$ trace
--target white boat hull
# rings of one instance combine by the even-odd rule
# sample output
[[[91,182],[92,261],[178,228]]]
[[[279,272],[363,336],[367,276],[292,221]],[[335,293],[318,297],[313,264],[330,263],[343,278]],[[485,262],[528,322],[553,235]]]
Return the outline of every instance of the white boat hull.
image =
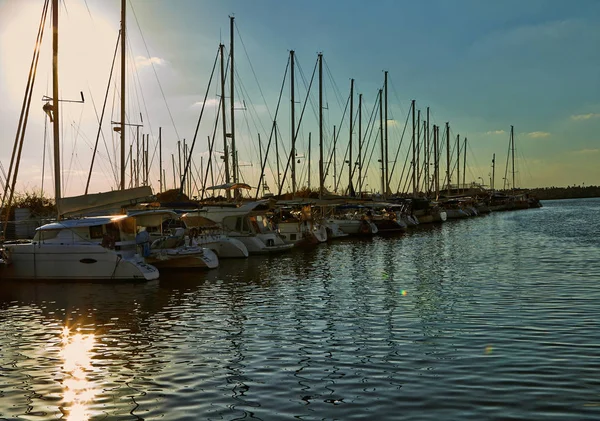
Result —
[[[159,272],[157,268],[148,264],[138,255],[123,256],[119,251],[110,250],[96,244],[48,244],[27,243],[23,244],[6,245],[6,252],[9,258],[7,263],[0,267],[0,279],[46,280],[152,280],[159,278]]]
[[[202,246],[211,250],[217,255],[219,259],[226,258],[247,258],[249,255],[249,251],[245,244],[238,239],[220,235],[216,236],[207,235],[207,236],[199,238],[198,243]]]

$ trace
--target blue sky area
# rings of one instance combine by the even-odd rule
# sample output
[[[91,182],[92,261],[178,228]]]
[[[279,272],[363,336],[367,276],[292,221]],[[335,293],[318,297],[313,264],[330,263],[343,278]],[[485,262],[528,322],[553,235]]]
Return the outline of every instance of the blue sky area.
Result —
[[[128,0],[128,67],[127,120],[135,123],[143,113],[144,133],[150,134],[151,182],[158,189],[157,127],[163,127],[163,165],[168,186],[173,184],[172,165],[178,155],[177,141],[191,143],[219,42],[223,42],[229,51],[229,15],[235,15],[236,137],[242,179],[256,187],[259,172],[258,132],[265,150],[290,50],[296,52],[296,115],[299,119],[318,52],[323,52],[325,70],[325,155],[332,147],[333,126],[341,131],[336,158],[338,172],[349,141],[348,118],[342,122],[342,113],[349,94],[350,78],[355,79],[355,108],[362,92],[364,126],[374,106],[378,89],[383,86],[383,70],[388,71],[389,158],[398,156],[391,187],[402,186],[400,175],[408,150],[408,133],[399,144],[412,98],[423,113],[430,106],[432,125],[450,123],[453,146],[457,135],[468,138],[466,182],[490,182],[492,155],[496,154],[496,187],[503,183],[511,124],[515,129],[518,186],[532,187],[600,184],[600,2],[594,0],[456,1],[257,1]],[[62,98],[77,97],[84,90],[86,104],[63,106],[63,181],[68,196],[83,193],[104,95],[119,26],[120,0],[63,0],[60,11],[60,81]],[[43,0],[0,0],[0,164],[8,168]],[[41,188],[44,141],[44,119],[41,96],[51,93],[50,60],[51,37],[48,29],[43,45],[19,178],[21,191]],[[318,145],[317,92],[315,83],[298,136],[298,185],[308,184],[308,137],[311,133],[311,183],[318,183]],[[98,162],[92,177],[91,191],[108,191],[117,187],[117,140],[106,123]],[[205,167],[208,154],[207,137],[212,134],[219,96],[218,85],[212,85],[193,155],[197,174]],[[290,92],[286,81],[278,119],[282,155],[290,150]],[[369,163],[366,189],[376,191],[380,187],[377,147]],[[117,86],[112,83],[107,108],[109,119],[119,120]],[[271,149],[266,181],[274,191],[276,163]],[[44,188],[52,186],[52,175],[46,164]],[[215,144],[222,151],[222,133],[218,129]],[[331,168],[326,184],[331,190],[335,186]],[[135,144],[133,129],[127,133],[127,144]],[[348,185],[346,173],[336,183]]]

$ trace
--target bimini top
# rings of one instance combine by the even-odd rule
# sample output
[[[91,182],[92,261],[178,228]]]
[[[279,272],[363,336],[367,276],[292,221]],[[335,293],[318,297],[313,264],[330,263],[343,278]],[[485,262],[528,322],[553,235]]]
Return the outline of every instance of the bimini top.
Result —
[[[129,217],[126,215],[114,215],[112,216],[104,216],[88,217],[79,219],[75,219],[63,220],[47,224],[37,228],[36,230],[46,230],[69,229],[81,227],[98,226],[120,221]]]

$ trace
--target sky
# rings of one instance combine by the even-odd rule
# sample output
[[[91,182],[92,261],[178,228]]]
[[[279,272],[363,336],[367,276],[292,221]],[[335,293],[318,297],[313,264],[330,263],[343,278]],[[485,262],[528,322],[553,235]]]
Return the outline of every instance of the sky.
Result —
[[[159,127],[161,131],[163,182],[168,189],[174,187],[184,146],[192,152],[192,172],[195,185],[207,171],[209,137],[215,132],[213,174],[208,176],[207,185],[223,183],[223,121],[217,120],[220,97],[220,61],[210,87],[209,81],[220,43],[230,50],[230,16],[234,16],[235,138],[241,180],[256,188],[260,172],[260,156],[268,155],[264,178],[271,192],[277,194],[277,171],[286,191],[291,188],[290,170],[285,169],[291,146],[291,105],[289,51],[295,51],[295,109],[297,130],[296,185],[318,187],[319,132],[317,75],[308,90],[319,52],[323,54],[323,145],[327,171],[326,188],[342,192],[348,183],[349,116],[344,112],[350,93],[350,79],[354,79],[353,162],[358,152],[358,94],[362,94],[364,191],[381,190],[378,90],[383,88],[385,70],[388,74],[388,157],[391,191],[404,191],[411,158],[411,99],[424,117],[429,106],[431,125],[450,125],[452,180],[456,182],[456,138],[467,143],[465,183],[491,184],[492,158],[495,154],[495,187],[512,182],[511,168],[507,168],[511,125],[515,140],[515,185],[525,188],[600,184],[600,2],[593,0],[539,0],[494,2],[473,0],[376,1],[340,0],[323,1],[231,0],[127,0],[126,119],[129,124],[143,124],[139,131],[149,136],[149,179],[155,193],[160,189]],[[83,91],[85,103],[61,103],[61,156],[63,196],[83,195],[98,132],[98,123],[108,86],[106,109],[89,188],[90,194],[119,188],[119,139],[109,123],[120,120],[120,57],[116,59],[112,83],[107,85],[120,26],[120,0],[61,0],[59,23],[59,91],[62,100],[78,100]],[[4,172],[8,172],[43,3],[39,0],[0,0],[0,161]],[[52,130],[42,110],[44,95],[52,96],[50,13],[46,23],[17,180],[17,192],[43,191],[53,196]],[[129,165],[129,147],[137,159],[136,147],[141,141],[133,125],[126,130],[126,187],[137,183]],[[227,132],[231,132],[229,79],[225,91]],[[279,101],[277,150],[271,129]],[[443,139],[441,173],[446,174],[446,146]],[[460,173],[464,166],[464,149],[460,151]],[[206,94],[204,117],[197,125]],[[338,140],[333,148],[334,125]]]

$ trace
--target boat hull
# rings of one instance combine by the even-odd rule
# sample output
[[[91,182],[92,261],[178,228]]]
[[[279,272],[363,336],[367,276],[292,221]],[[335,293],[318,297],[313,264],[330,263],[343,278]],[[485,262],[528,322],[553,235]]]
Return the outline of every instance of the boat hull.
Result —
[[[45,280],[76,280],[81,281],[104,280],[108,281],[117,280],[152,280],[159,278],[159,272],[157,268],[147,263],[138,255],[124,256],[117,251],[107,249],[99,245],[93,244],[59,244],[55,245],[32,243],[6,245],[7,262],[0,267],[0,279]]]

